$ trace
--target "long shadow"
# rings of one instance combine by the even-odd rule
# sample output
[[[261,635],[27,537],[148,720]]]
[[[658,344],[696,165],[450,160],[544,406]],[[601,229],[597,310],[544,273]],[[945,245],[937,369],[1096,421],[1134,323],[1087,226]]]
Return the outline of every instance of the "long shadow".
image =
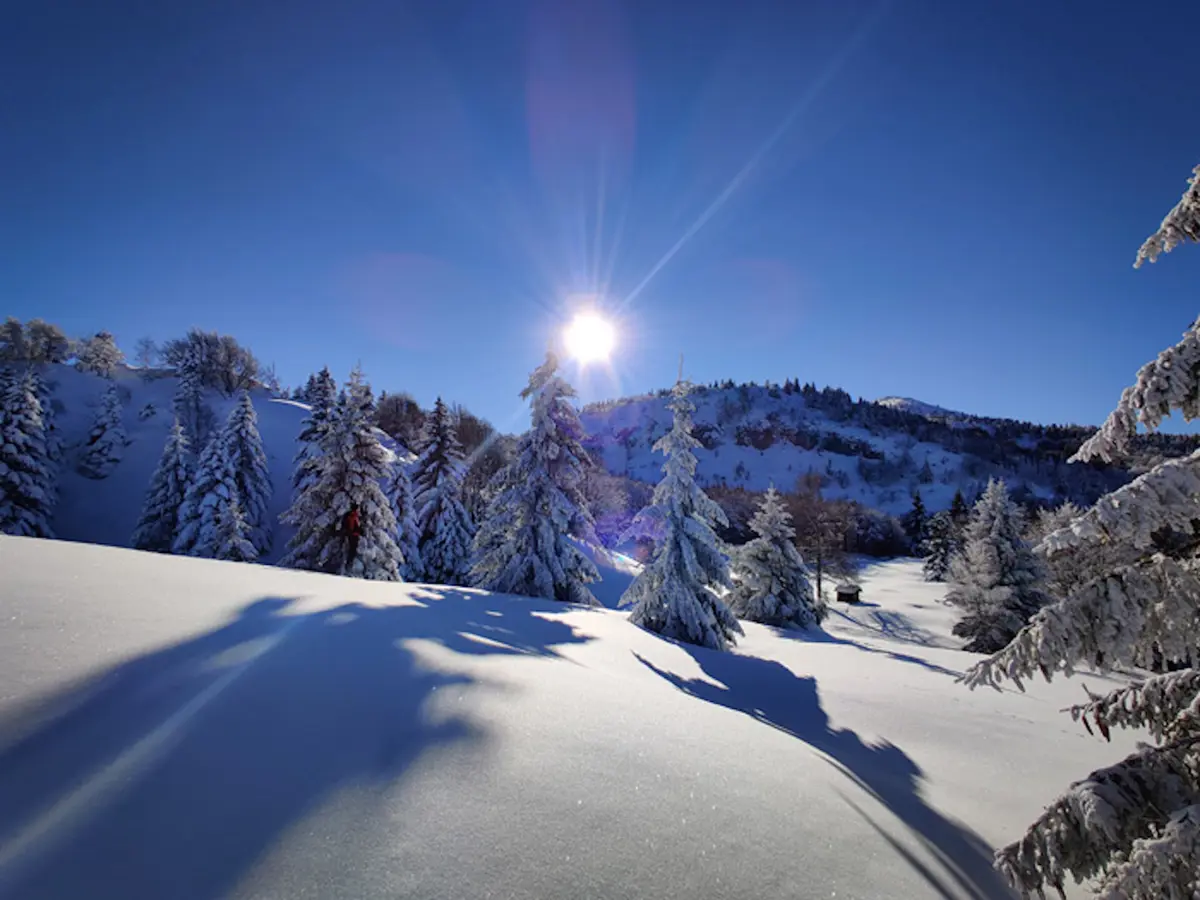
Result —
[[[913,655],[872,647],[850,639],[836,636],[819,628],[810,628],[806,629],[773,629],[780,637],[812,643],[834,644],[853,648],[868,653],[884,656],[895,661],[918,666],[934,673],[956,678],[961,677],[962,673],[949,669]]]
[[[489,736],[464,718],[429,720],[425,702],[439,689],[476,683],[467,675],[424,669],[404,646],[407,639],[426,638],[463,654],[555,656],[555,646],[586,640],[566,624],[537,614],[558,605],[494,600],[454,589],[421,589],[421,603],[379,607],[351,603],[309,614],[290,613],[291,599],[266,597],[245,607],[233,620],[207,633],[137,657],[20,713],[21,723],[0,723],[0,779],[0,897],[208,900],[227,895],[288,828],[350,785],[388,788],[422,755],[449,744],[485,746]]]
[[[679,645],[693,657],[707,677],[720,684],[703,679],[687,679],[659,668],[638,655],[638,661],[688,695],[739,712],[802,741],[821,753],[830,764],[892,812],[938,862],[947,875],[943,880],[909,854],[900,854],[941,896],[947,896],[946,880],[953,881],[966,896],[983,899],[1015,897],[992,867],[993,849],[969,828],[950,820],[926,803],[919,790],[923,772],[907,754],[890,742],[865,743],[854,730],[833,728],[821,704],[815,678],[798,676],[776,661]]]

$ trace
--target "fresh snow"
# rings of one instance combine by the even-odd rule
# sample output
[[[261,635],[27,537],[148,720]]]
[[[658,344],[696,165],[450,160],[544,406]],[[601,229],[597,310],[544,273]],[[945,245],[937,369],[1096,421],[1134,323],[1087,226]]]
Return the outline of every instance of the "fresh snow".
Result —
[[[990,866],[992,848],[1014,839],[1069,782],[1132,751],[1135,735],[1118,731],[1109,745],[1075,725],[1059,710],[1115,683],[1091,675],[1029,685],[1029,693],[967,690],[954,679],[979,657],[953,649],[944,585],[924,583],[916,559],[866,567],[861,606],[835,605],[822,631],[782,631],[748,622],[736,648],[715,652],[669,642],[630,625],[624,612],[449,588],[355,581],[302,572],[28,538],[0,539],[0,898],[46,898],[469,898],[979,898],[1010,897]],[[616,574],[600,556],[603,579],[628,580],[633,564]]]

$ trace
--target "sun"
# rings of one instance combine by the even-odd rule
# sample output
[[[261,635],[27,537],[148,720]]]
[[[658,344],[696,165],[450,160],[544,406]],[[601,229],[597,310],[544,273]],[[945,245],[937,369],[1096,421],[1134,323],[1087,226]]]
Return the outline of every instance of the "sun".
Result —
[[[594,311],[586,311],[577,314],[567,327],[564,333],[565,348],[570,355],[581,363],[600,362],[608,359],[614,348],[616,340],[616,332],[611,322]]]

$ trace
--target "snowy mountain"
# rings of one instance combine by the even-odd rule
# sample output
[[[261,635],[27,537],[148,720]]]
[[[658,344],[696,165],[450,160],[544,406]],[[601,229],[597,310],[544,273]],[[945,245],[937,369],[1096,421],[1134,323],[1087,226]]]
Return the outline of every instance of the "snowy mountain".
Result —
[[[1085,674],[1016,692],[968,691],[954,680],[977,657],[953,649],[942,586],[923,583],[915,561],[878,565],[864,572],[862,606],[835,608],[822,631],[783,632],[750,623],[733,652],[714,652],[664,641],[631,625],[624,613],[452,588],[366,582],[260,566],[176,557],[64,542],[0,537],[0,898],[202,900],[286,897],[683,898],[1012,898],[990,866],[993,848],[1015,839],[1063,785],[1132,751],[1135,734],[1116,732],[1111,745],[1065,720],[1058,710],[1112,681]]]
[[[932,419],[942,419],[948,421],[961,421],[975,418],[964,414],[911,398],[899,397],[884,397],[875,401],[878,405]]]
[[[849,500],[898,515],[910,508],[912,492],[919,491],[930,510],[947,508],[959,489],[969,498],[979,494],[991,475],[1005,478],[1016,497],[1052,503],[1068,497],[1086,505],[1130,478],[1130,469],[1065,462],[1094,429],[1077,426],[1045,426],[1011,420],[978,418],[895,397],[876,402],[852,399],[845,391],[808,385],[697,385],[694,435],[702,442],[697,476],[701,483],[763,491],[771,485],[790,491],[800,477],[810,472],[820,476],[826,498]],[[588,446],[610,472],[653,484],[660,477],[662,458],[651,447],[670,427],[666,392],[592,404],[583,409],[581,419],[588,435]],[[1151,435],[1137,438],[1140,455],[1131,467],[1135,471],[1157,458],[1184,455],[1200,445],[1193,436]]]

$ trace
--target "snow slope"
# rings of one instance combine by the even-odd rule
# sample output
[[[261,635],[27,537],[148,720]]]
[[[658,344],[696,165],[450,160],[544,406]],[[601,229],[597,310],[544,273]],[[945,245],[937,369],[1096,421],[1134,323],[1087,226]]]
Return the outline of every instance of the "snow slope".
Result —
[[[134,369],[119,367],[114,376],[124,403],[123,422],[130,442],[125,449],[123,458],[107,478],[96,480],[77,473],[75,463],[109,381],[62,364],[42,367],[57,411],[56,423],[64,436],[64,462],[59,475],[59,497],[52,524],[59,539],[129,547],[153,470],[158,462],[172,419],[171,405],[177,381],[173,376],[146,380]],[[298,449],[296,439],[308,407],[291,401],[273,400],[263,389],[251,392],[274,489],[268,512],[274,528],[274,542],[263,562],[273,562],[281,556],[292,530],[278,523],[278,517],[291,502],[292,461]],[[209,391],[208,398],[220,425],[231,410],[236,400]],[[143,421],[138,415],[147,404],[153,404],[157,414]]]
[[[969,420],[973,418],[965,414],[911,398],[903,397],[889,396],[874,401],[880,405],[926,417],[945,419],[950,421]]]
[[[986,898],[1007,896],[989,867],[992,845],[1015,838],[1065,784],[1132,749],[1126,734],[1109,745],[1089,737],[1058,711],[1084,695],[1079,681],[1033,686],[1029,694],[967,691],[953,681],[973,657],[945,647],[947,613],[912,561],[868,569],[861,608],[833,617],[826,632],[784,633],[749,623],[736,652],[723,654],[675,645],[630,626],[624,614],[449,588],[360,582],[266,567],[170,557],[81,544],[0,537],[0,884],[2,898],[423,898],[862,898]]]

